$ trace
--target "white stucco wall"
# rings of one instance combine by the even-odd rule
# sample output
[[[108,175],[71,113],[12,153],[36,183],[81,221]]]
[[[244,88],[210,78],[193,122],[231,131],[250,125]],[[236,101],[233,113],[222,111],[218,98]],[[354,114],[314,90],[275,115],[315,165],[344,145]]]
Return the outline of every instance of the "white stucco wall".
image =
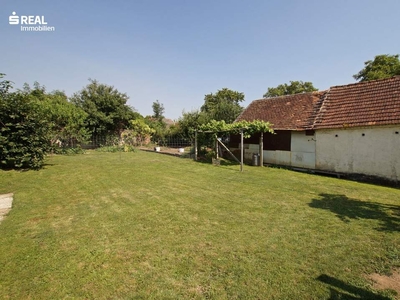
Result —
[[[346,129],[317,130],[315,135],[316,139],[316,169],[347,173],[358,173],[377,176],[387,178],[393,180],[400,180],[400,126],[380,127],[371,127]]]
[[[304,131],[294,132],[294,130],[291,134],[291,151],[285,151],[277,150],[273,151],[269,150],[264,150],[264,163],[274,164],[305,168],[314,169],[315,167],[315,136],[307,136]],[[259,144],[244,144],[244,155],[245,159],[251,160],[253,153],[259,153]]]
[[[315,168],[315,151],[316,147],[315,136],[310,135],[306,135],[304,131],[296,132],[293,131],[291,135],[291,166],[296,167],[306,168],[313,169]]]
[[[289,151],[284,151],[278,150],[272,151],[268,150],[264,150],[264,163],[281,165],[290,166],[291,166],[291,152]]]

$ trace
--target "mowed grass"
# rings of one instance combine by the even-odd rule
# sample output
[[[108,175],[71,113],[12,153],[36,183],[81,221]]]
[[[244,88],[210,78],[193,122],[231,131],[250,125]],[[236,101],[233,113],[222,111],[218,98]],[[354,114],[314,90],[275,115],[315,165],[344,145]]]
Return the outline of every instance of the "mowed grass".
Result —
[[[242,174],[237,165],[219,167],[155,153],[106,153],[90,152],[84,155],[48,157],[44,170],[21,172],[0,170],[0,194],[14,192],[13,208],[0,225],[0,299],[362,299],[390,299],[396,296],[393,291],[375,291],[366,276],[372,272],[387,273],[400,265],[400,190],[273,168],[245,167]]]

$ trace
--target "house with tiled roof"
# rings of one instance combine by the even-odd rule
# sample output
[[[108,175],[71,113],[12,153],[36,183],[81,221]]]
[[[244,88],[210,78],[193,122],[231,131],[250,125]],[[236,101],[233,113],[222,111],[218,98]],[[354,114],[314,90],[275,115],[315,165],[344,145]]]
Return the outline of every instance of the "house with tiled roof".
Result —
[[[237,119],[237,121],[248,120],[246,121],[261,120],[270,122],[276,134],[264,134],[264,147],[263,158],[265,163],[312,169],[315,169],[315,144],[314,131],[309,130],[312,126],[315,116],[319,110],[322,103],[322,99],[326,92],[312,92],[278,97],[268,98],[253,101],[242,113]],[[253,153],[258,152],[260,134],[252,136],[250,139],[245,139],[245,149],[244,153],[246,158],[250,159]],[[230,147],[239,147],[239,136],[231,136]]]
[[[400,75],[391,78],[332,87],[327,91],[307,93],[255,100],[242,113],[236,120],[262,120],[272,122],[276,135],[264,134],[264,163],[274,164],[339,173],[352,173],[369,175],[381,177],[396,181],[400,181]],[[259,148],[258,135],[245,140],[245,154],[248,159]],[[238,147],[235,138],[231,138],[231,146]]]

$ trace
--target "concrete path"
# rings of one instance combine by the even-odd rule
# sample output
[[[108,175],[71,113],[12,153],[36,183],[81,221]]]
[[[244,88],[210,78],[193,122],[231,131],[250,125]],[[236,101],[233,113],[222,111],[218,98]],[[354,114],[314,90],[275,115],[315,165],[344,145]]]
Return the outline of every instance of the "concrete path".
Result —
[[[10,194],[4,194],[0,195],[0,222],[1,222],[5,215],[9,212],[12,207],[13,195],[13,193],[8,193]]]

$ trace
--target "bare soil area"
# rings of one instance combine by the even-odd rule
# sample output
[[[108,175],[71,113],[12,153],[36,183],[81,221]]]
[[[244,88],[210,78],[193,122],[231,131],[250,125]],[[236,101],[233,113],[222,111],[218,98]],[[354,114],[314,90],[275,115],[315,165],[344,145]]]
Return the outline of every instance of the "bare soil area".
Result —
[[[393,290],[397,292],[397,298],[400,299],[400,269],[396,269],[398,270],[393,271],[392,275],[388,276],[377,274],[375,273],[368,276],[368,278],[372,280],[373,282],[373,287],[376,289],[384,290],[385,289],[389,289]]]

